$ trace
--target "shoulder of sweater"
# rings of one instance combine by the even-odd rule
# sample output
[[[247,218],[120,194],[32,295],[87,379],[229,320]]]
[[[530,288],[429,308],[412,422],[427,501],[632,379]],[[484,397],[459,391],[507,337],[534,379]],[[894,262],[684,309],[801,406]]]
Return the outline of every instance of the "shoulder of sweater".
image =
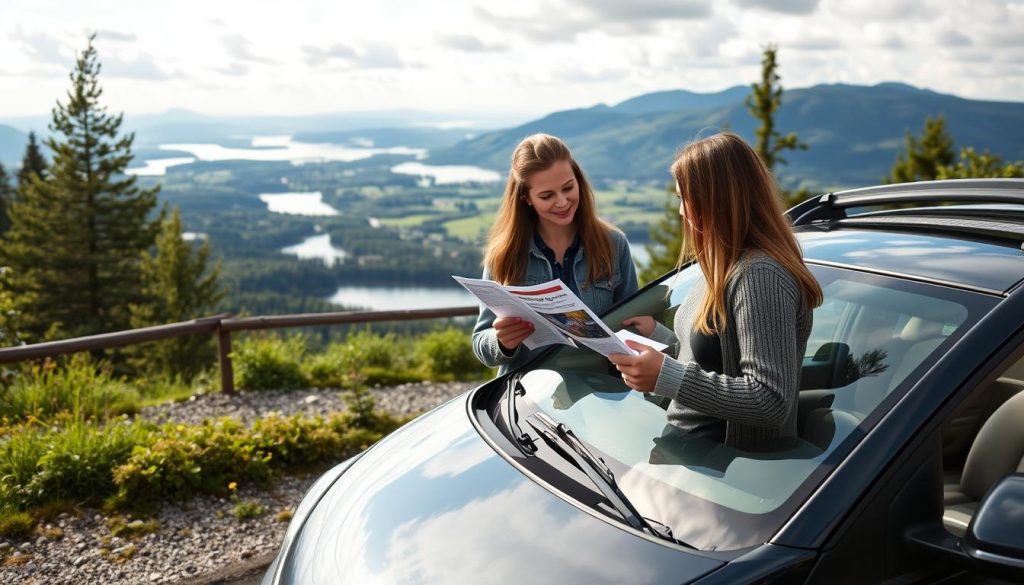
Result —
[[[748,282],[752,279],[767,280],[782,287],[787,292],[798,298],[800,291],[799,285],[795,276],[772,256],[759,251],[749,251],[738,262],[731,277],[730,288],[735,289],[743,280]]]

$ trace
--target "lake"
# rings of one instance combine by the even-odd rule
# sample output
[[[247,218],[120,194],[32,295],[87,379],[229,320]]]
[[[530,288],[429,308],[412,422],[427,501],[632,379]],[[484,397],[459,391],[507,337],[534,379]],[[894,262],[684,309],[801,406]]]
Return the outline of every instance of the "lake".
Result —
[[[338,215],[338,211],[322,201],[322,193],[318,191],[309,193],[299,193],[295,192],[267,194],[260,194],[259,199],[266,203],[270,212],[275,213],[311,216],[331,216]]]
[[[421,159],[426,156],[427,150],[423,148],[412,148],[403,146],[380,148],[370,146],[362,147],[351,147],[325,143],[305,143],[292,141],[290,136],[275,136],[252,138],[252,148],[234,148],[226,147],[216,144],[200,143],[165,144],[158,147],[163,150],[188,152],[200,160],[207,161],[239,160],[260,161],[289,161],[295,164],[318,162],[341,161],[348,162],[367,158],[379,154],[390,154],[411,155]]]
[[[331,243],[331,239],[329,234],[310,236],[298,244],[282,248],[281,252],[288,255],[292,255],[296,256],[300,259],[320,259],[327,267],[331,267],[337,264],[343,264],[348,254],[342,249],[333,247]]]
[[[502,178],[500,174],[494,171],[470,165],[429,165],[417,162],[404,162],[389,169],[394,173],[414,175],[424,177],[430,177],[435,185],[469,182],[480,182],[484,183],[497,182]]]
[[[349,307],[377,311],[423,309],[471,306],[477,305],[477,299],[462,287],[388,287],[342,286],[327,301]]]
[[[193,157],[173,157],[140,161],[145,165],[126,169],[127,174],[143,176],[164,176],[169,167],[200,161],[244,160],[253,161],[286,161],[297,164],[337,161],[349,162],[364,159],[379,154],[409,155],[421,159],[427,157],[428,149],[402,146],[382,148],[375,147],[370,143],[354,147],[325,143],[308,143],[292,141],[290,136],[253,137],[250,148],[238,148],[209,143],[181,143],[160,145],[159,150],[189,152]],[[391,172],[429,178],[425,183],[442,184],[453,184],[465,182],[497,182],[503,177],[497,172],[470,165],[429,165],[410,161],[392,167]]]
[[[341,286],[327,301],[348,307],[374,311],[419,309],[468,306],[477,304],[476,298],[461,287],[426,287],[420,286],[400,287]],[[282,253],[293,255],[303,259],[320,259],[328,266],[341,265],[348,256],[344,250],[332,246],[329,234],[319,234],[308,237],[298,244],[282,248]],[[649,261],[649,255],[645,248],[646,243],[629,243],[638,271]]]

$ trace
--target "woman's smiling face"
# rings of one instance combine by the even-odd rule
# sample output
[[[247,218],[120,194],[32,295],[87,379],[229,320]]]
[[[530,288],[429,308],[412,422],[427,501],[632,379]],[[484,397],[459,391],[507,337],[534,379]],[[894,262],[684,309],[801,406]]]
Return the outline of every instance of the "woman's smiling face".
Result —
[[[572,224],[579,203],[579,185],[569,161],[563,160],[555,162],[550,168],[535,173],[528,178],[530,186],[527,198],[527,202],[535,209],[541,222],[549,227],[561,228]]]

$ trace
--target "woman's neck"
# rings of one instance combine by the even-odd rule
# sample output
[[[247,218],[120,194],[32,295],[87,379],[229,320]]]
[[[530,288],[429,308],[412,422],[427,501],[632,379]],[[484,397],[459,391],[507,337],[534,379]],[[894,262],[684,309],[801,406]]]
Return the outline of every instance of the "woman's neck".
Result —
[[[550,226],[539,223],[537,230],[541,238],[549,248],[555,252],[556,257],[560,261],[566,251],[572,244],[576,236],[576,229],[574,225],[562,226]]]

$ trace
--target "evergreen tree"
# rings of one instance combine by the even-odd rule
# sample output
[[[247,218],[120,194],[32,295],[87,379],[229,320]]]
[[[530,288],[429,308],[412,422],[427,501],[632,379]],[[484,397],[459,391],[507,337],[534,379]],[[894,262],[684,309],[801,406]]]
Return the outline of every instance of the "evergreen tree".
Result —
[[[26,330],[35,337],[80,336],[129,327],[129,305],[140,301],[140,253],[152,246],[159,224],[149,217],[155,207],[157,189],[139,189],[135,177],[123,173],[131,160],[132,134],[118,135],[123,115],[110,115],[99,102],[102,92],[98,82],[100,67],[91,36],[85,50],[77,56],[66,104],[56,104],[50,128],[54,135],[45,142],[54,156],[45,179],[31,178],[10,208],[11,228],[7,233],[6,257],[13,270],[12,283],[26,319]]]
[[[47,163],[40,150],[34,132],[29,132],[28,141],[22,163],[17,175],[18,181],[18,188],[22,189],[26,188],[32,176],[45,180]]]
[[[939,178],[939,168],[952,165],[954,159],[953,140],[946,129],[944,115],[933,118],[927,116],[921,138],[917,139],[908,130],[905,137],[905,152],[899,154],[885,182],[890,183],[900,183],[933,180]]]
[[[182,239],[182,226],[179,209],[175,208],[169,218],[162,222],[161,230],[157,237],[155,252],[142,254],[141,268],[144,298],[142,302],[131,306],[131,327],[140,327],[184,321],[211,314],[225,294],[219,282],[219,266],[210,266],[211,249],[208,241],[197,247]],[[173,376],[178,375],[187,380],[212,363],[214,355],[211,336],[207,335],[192,335],[155,343],[153,348],[146,348],[140,360],[149,370]]]
[[[783,135],[776,129],[775,114],[781,106],[783,90],[778,73],[777,47],[769,44],[764,50],[762,61],[762,76],[759,83],[752,84],[752,93],[745,100],[749,113],[761,123],[756,132],[757,139],[755,149],[768,168],[774,173],[776,166],[787,162],[780,154],[787,150],[806,150],[809,146],[799,141],[797,134],[793,132]],[[647,282],[676,267],[682,243],[681,223],[673,185],[670,189],[669,202],[666,207],[666,216],[649,232],[653,243],[647,246],[651,258],[647,266],[640,271],[640,282]],[[806,189],[790,192],[780,188],[780,195],[788,206],[803,200],[810,194]]]
[[[0,236],[10,228],[10,221],[7,210],[10,204],[15,198],[15,188],[10,184],[10,179],[4,167],[0,163]]]
[[[679,213],[679,203],[675,196],[675,189],[673,185],[669,189],[670,196],[666,207],[664,216],[650,232],[651,242],[645,245],[650,257],[648,264],[640,269],[638,276],[641,283],[650,282],[676,267],[682,244],[681,234],[682,224],[682,219]]]
[[[778,74],[777,49],[776,45],[768,45],[763,51],[761,82],[751,85],[752,93],[746,98],[745,103],[751,115],[761,123],[755,133],[757,138],[755,149],[768,168],[774,173],[777,164],[784,164],[788,162],[779,154],[786,150],[805,150],[809,147],[804,143],[800,142],[795,132],[791,132],[783,136],[775,127],[775,114],[781,106],[783,89],[779,82],[781,78]]]
[[[1020,161],[1003,163],[1001,158],[986,151],[980,154],[970,147],[960,149],[959,160],[955,165],[945,165],[937,168],[937,179],[990,178],[1024,178],[1024,161]]]

